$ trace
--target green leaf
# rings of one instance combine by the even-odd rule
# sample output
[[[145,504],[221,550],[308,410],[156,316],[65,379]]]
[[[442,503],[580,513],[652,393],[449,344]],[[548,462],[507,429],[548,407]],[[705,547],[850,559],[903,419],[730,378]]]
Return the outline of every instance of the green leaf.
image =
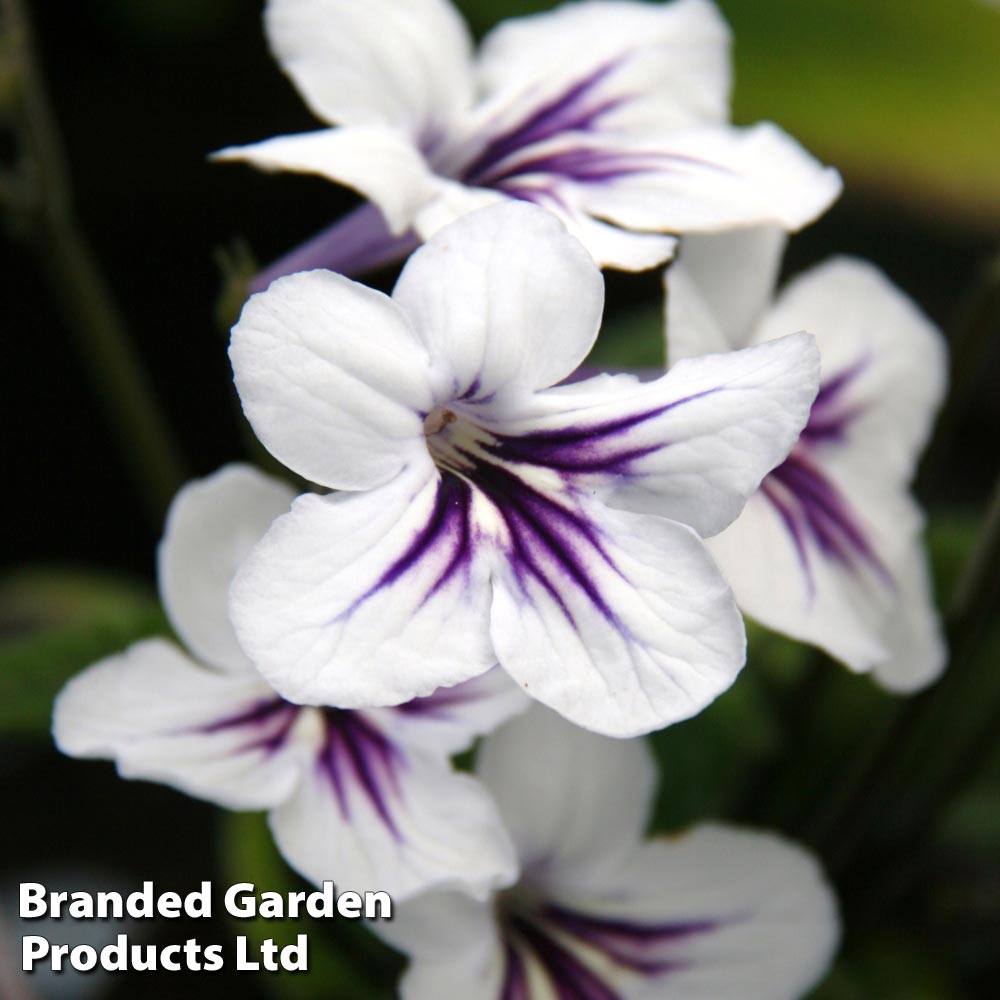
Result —
[[[138,639],[152,635],[169,635],[169,626],[151,589],[140,582],[79,569],[34,568],[11,573],[0,579],[0,684],[0,734],[48,735],[53,698],[70,677],[99,659],[119,651]]]
[[[357,921],[337,917],[332,921],[306,916],[271,920],[257,917],[232,921],[237,934],[246,936],[255,947],[268,937],[280,947],[295,943],[298,935],[305,934],[309,943],[309,967],[306,973],[278,972],[261,977],[277,996],[291,1000],[354,1000],[360,996],[370,1000],[389,1000],[394,994],[395,984],[402,962]],[[275,847],[265,817],[259,813],[223,813],[221,817],[221,868],[226,886],[242,882],[253,882],[257,893],[272,891],[282,893],[315,889],[295,875],[282,860]]]

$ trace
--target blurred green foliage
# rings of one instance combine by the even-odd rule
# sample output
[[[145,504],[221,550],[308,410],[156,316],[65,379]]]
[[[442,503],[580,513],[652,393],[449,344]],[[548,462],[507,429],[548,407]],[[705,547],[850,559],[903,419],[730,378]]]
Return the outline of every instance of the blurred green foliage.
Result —
[[[0,578],[0,735],[17,734],[47,737],[53,699],[67,679],[95,661],[124,649],[127,645],[146,636],[169,633],[169,627],[151,588],[141,582],[88,570],[39,567],[14,571]]]

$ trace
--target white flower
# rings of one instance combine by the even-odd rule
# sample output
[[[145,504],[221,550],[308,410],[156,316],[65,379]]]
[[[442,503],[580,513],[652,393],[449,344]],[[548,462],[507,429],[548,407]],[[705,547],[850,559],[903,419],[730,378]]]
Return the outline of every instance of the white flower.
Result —
[[[871,671],[884,687],[905,693],[926,685],[938,676],[947,661],[921,541],[923,515],[908,491],[916,463],[945,390],[947,364],[943,336],[874,266],[851,258],[835,258],[798,277],[771,303],[785,237],[767,228],[728,235],[685,239],[668,276],[667,335],[669,360],[760,344],[793,330],[806,330],[815,335],[822,359],[821,387],[802,438],[785,463],[770,474],[734,524],[709,544],[743,611],[770,627],[823,648],[855,671]]]
[[[445,0],[270,0],[264,22],[274,54],[317,116],[338,127],[222,150],[217,158],[247,161],[265,169],[315,173],[355,189],[373,204],[323,233],[257,278],[257,289],[278,275],[318,267],[357,271],[406,252],[450,220],[494,200],[510,198],[531,201],[556,213],[601,265],[635,271],[657,265],[672,255],[675,233],[712,231],[767,221],[795,230],[816,218],[838,195],[841,181],[771,123],[738,130],[727,123],[730,86],[729,30],[709,0],[676,0],[668,4],[598,0],[563,5],[551,12],[503,22],[485,38],[475,59],[466,27]]]
[[[478,893],[512,875],[514,859],[492,803],[477,780],[451,771],[449,757],[524,707],[525,700],[499,671],[398,708],[358,712],[304,708],[285,702],[261,679],[237,646],[226,616],[227,589],[235,567],[275,516],[286,510],[293,494],[286,485],[244,466],[228,466],[210,477],[187,485],[173,502],[159,556],[161,594],[173,624],[194,658],[164,639],[147,640],[86,670],[63,689],[55,705],[53,733],[60,749],[73,756],[114,758],[123,777],[160,781],[233,810],[270,810],[270,825],[281,851],[296,870],[317,883],[330,878],[347,888],[383,890],[400,897],[434,886],[459,886]]]
[[[730,685],[744,660],[744,632],[730,593],[699,540],[729,524],[766,473],[784,458],[804,423],[816,389],[816,353],[809,336],[793,337],[746,352],[690,362],[652,383],[608,376],[546,390],[574,370],[595,342],[603,301],[603,281],[592,259],[552,215],[530,205],[507,203],[472,213],[443,230],[409,259],[391,298],[328,271],[286,276],[248,302],[232,336],[231,357],[245,412],[261,440],[278,459],[313,482],[347,493],[301,496],[253,551],[234,580],[230,608],[239,641],[274,687],[293,701],[355,707],[397,703],[473,677],[499,661],[524,690],[580,724],[614,735],[632,735],[690,716]]]
[[[451,893],[430,893],[402,905],[378,933],[412,957],[401,984],[402,1000],[552,1000],[556,998],[596,1000],[789,1000],[805,994],[826,970],[839,934],[835,900],[813,857],[774,835],[705,823],[673,839],[643,840],[657,775],[648,748],[640,741],[611,741],[568,725],[536,707],[485,739],[480,751],[478,773],[495,797],[518,851],[522,871],[519,881],[486,903]]]

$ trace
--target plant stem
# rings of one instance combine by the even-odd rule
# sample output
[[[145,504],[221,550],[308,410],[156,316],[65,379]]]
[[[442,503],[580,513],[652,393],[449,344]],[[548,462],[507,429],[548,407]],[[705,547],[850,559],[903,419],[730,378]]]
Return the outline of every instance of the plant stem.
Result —
[[[153,392],[112,293],[73,209],[69,177],[57,126],[40,74],[34,45],[22,0],[2,0],[3,28],[9,53],[16,59],[16,97],[17,135],[20,141],[25,196],[8,205],[21,236],[34,247],[42,267],[59,300],[89,370],[93,388],[108,413],[121,450],[145,500],[150,515],[158,526],[169,501],[185,477],[179,450]]]

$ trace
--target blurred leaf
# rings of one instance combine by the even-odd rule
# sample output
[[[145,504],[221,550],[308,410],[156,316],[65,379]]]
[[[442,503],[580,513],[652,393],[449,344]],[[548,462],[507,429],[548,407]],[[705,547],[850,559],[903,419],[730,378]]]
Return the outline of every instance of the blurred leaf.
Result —
[[[233,920],[238,933],[247,936],[256,947],[268,937],[281,947],[295,943],[298,934],[305,934],[309,942],[309,965],[307,974],[277,972],[266,976],[266,984],[276,996],[293,1000],[351,1000],[361,997],[371,1000],[387,1000],[394,995],[394,985],[401,963],[362,926],[362,921],[338,918],[332,929],[326,920],[305,916],[278,920],[255,918]],[[259,813],[223,813],[221,819],[221,868],[225,883],[253,882],[256,892],[273,891],[285,894],[294,891],[311,891],[315,888],[302,881],[289,869],[277,852],[265,816]]]
[[[1000,219],[1000,172],[997,168],[997,150],[1000,143],[1000,8],[973,0],[818,0],[718,0],[733,30],[735,67],[734,120],[744,124],[766,119],[779,123],[818,156],[842,170],[849,185],[864,185],[923,208],[956,209],[975,222]],[[457,0],[478,34],[505,17],[545,10],[555,5],[547,0]]]
[[[169,633],[169,626],[151,590],[141,583],[94,572],[72,569],[29,569],[9,574],[0,580],[0,710],[0,733],[48,734],[53,699],[65,682],[81,669],[145,636]]]
[[[850,957],[839,961],[826,981],[809,996],[809,1000],[952,1000],[961,998],[951,972],[936,952],[915,941],[892,938],[878,938],[852,953]]]
[[[651,741],[660,766],[661,783],[658,803],[654,811],[654,828],[659,831],[672,831],[710,817],[730,817],[750,774],[762,759],[772,756],[781,743],[780,723],[775,708],[763,689],[759,678],[745,671],[738,681],[708,708],[693,719],[671,726],[653,735]]]
[[[662,371],[665,361],[662,306],[658,303],[653,306],[634,310],[618,316],[606,324],[584,365],[607,370],[637,369],[642,370]]]

